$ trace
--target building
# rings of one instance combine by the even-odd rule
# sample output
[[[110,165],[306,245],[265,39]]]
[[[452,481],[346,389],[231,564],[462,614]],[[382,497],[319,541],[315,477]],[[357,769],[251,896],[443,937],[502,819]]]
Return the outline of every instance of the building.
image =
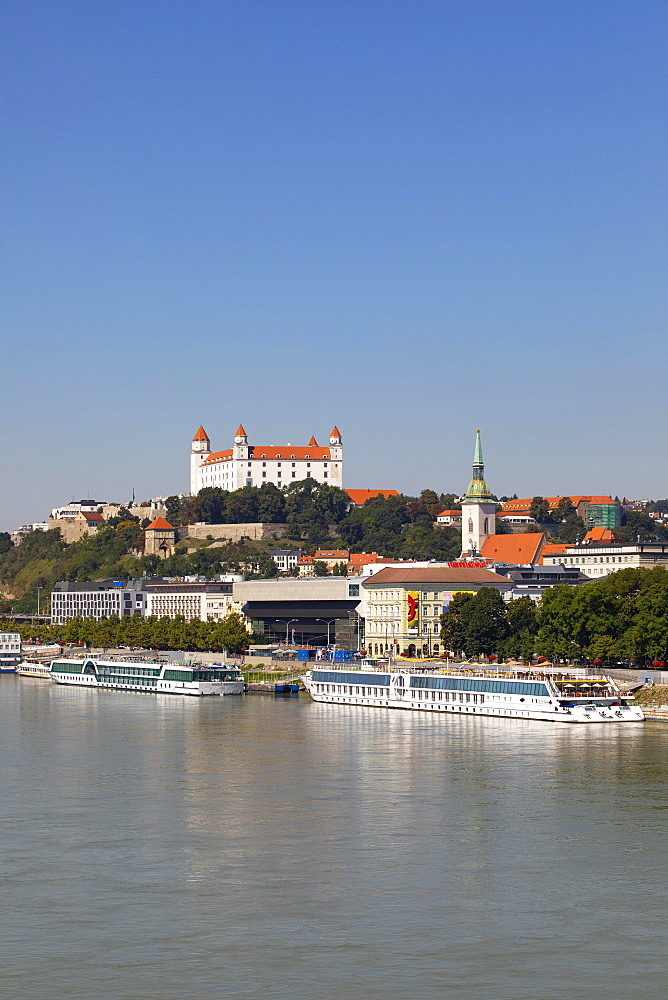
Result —
[[[143,581],[127,581],[106,579],[89,582],[74,582],[64,581],[56,583],[51,596],[51,624],[62,624],[74,617],[93,618],[97,620],[113,615],[120,617],[130,616],[136,613],[145,614],[145,595],[142,585]]]
[[[303,550],[268,550],[267,555],[271,557],[276,564],[280,574],[290,574],[295,568],[298,562],[305,554]]]
[[[542,554],[542,564],[547,566],[562,564],[567,568],[577,568],[590,579],[599,579],[619,570],[629,568],[653,568],[657,566],[663,566],[668,569],[668,542],[643,542],[630,544],[615,542],[592,542],[569,545],[546,546]]]
[[[234,596],[252,623],[254,632],[264,635],[268,641],[317,646],[323,646],[328,643],[351,649],[358,649],[363,637],[363,623],[357,613],[360,596],[361,579],[350,581],[343,577],[328,576],[319,578],[246,581],[235,583],[233,589]]]
[[[49,518],[49,529],[58,530],[63,541],[67,544],[78,541],[86,534],[92,534],[105,524],[103,516],[96,512],[80,511],[70,518]]]
[[[557,514],[560,501],[564,500],[570,500],[578,515],[589,528],[599,526],[613,528],[621,523],[621,504],[608,496],[581,495],[545,497],[551,515]],[[533,498],[507,500],[502,506],[500,513],[504,515],[530,515]]]
[[[92,513],[96,512],[105,505],[106,501],[88,500],[81,500],[79,501],[73,501],[63,506],[52,509],[50,519],[61,520],[72,520],[80,513]]]
[[[155,580],[144,582],[145,604],[145,615],[149,616],[174,618],[181,615],[187,619],[198,619],[202,621],[224,618],[229,614],[235,612],[240,614],[245,619],[240,603],[233,596],[233,581],[173,581]]]
[[[161,558],[166,558],[173,553],[176,541],[176,529],[168,523],[164,517],[159,516],[150,523],[145,530],[144,547],[144,554],[148,555],[150,554],[159,556]]]
[[[191,493],[196,494],[204,487],[217,487],[231,492],[245,486],[260,486],[269,482],[278,487],[288,486],[291,482],[312,478],[319,482],[341,487],[343,460],[341,434],[336,426],[332,430],[327,447],[321,447],[313,436],[307,446],[250,445],[244,428],[240,424],[235,435],[233,448],[212,453],[209,439],[203,427],[199,427],[192,442],[191,455]]]
[[[191,580],[179,581],[154,578],[141,580],[125,581],[103,580],[82,583],[60,582],[56,584],[51,596],[51,624],[62,624],[74,617],[101,619],[112,615],[127,617],[137,613],[143,616],[171,617],[182,615],[187,619],[198,619],[202,621],[221,618],[234,611],[241,613],[241,606],[233,597],[233,579],[218,581],[203,581]]]
[[[13,545],[19,545],[27,535],[35,531],[47,531],[51,528],[48,522],[36,522],[31,524],[21,526],[10,533],[10,539]]]
[[[481,445],[480,428],[476,433],[476,441],[473,460],[472,477],[462,502],[462,558],[479,556],[487,539],[495,533],[495,520],[497,505],[492,496],[484,477],[484,464]]]
[[[462,522],[462,509],[457,510],[444,510],[436,517],[436,524],[440,524],[448,526],[461,526]]]
[[[360,489],[346,489],[345,491],[351,499],[354,506],[359,507],[363,506],[368,499],[374,498],[380,496],[386,497],[395,496],[400,496],[399,492],[395,490],[382,490]]]
[[[495,567],[497,573],[504,576],[513,583],[513,590],[503,596],[507,600],[514,600],[527,596],[536,602],[541,598],[545,590],[560,584],[566,584],[570,586],[580,586],[589,582],[589,578],[578,569],[573,567],[567,568],[557,563],[553,565],[499,566]]]
[[[440,638],[440,617],[456,593],[475,593],[483,587],[492,587],[504,595],[514,589],[511,581],[481,565],[443,564],[417,568],[409,566],[383,568],[362,583],[363,597],[360,612],[365,617],[365,639],[367,652],[373,656],[391,653],[410,656],[437,655],[444,652]]]
[[[492,562],[510,565],[530,565],[538,561],[545,542],[545,535],[541,532],[534,533],[521,533],[494,535],[488,536],[482,546],[481,555]]]
[[[336,566],[347,566],[350,554],[348,550],[338,550],[318,549],[314,555],[314,561],[324,563],[329,573],[333,571]]]
[[[374,567],[381,565],[392,565],[396,564],[396,560],[380,556],[375,553],[351,553],[348,562],[347,568],[349,576],[368,575],[374,571]]]
[[[19,633],[0,632],[0,670],[5,670],[10,671],[16,668],[20,662],[22,657],[22,650],[21,637]]]

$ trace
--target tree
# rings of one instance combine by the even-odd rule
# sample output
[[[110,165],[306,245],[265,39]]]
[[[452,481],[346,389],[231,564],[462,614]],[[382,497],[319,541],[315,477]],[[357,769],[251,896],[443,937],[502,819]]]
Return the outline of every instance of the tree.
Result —
[[[317,559],[313,564],[314,574],[317,577],[323,577],[328,575],[328,568],[326,563]]]
[[[212,644],[231,652],[238,652],[249,644],[250,636],[239,613],[231,613],[217,623],[210,637]]]
[[[196,516],[198,520],[207,524],[217,524],[226,523],[226,501],[229,493],[218,487],[203,487],[196,496],[197,512]]]
[[[535,496],[532,500],[529,513],[531,517],[535,519],[539,523],[546,523],[552,521],[552,518],[548,501],[539,496]]]
[[[466,643],[465,609],[475,595],[467,593],[460,593],[454,595],[445,611],[441,616],[441,628],[440,635],[445,648],[455,653],[463,651]]]
[[[9,532],[0,532],[0,555],[10,551],[13,546]]]

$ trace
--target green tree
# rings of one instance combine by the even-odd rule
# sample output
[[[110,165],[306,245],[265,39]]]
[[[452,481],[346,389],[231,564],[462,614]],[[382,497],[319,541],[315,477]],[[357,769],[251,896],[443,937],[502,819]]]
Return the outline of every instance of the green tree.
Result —
[[[464,651],[466,644],[466,619],[465,610],[472,601],[474,594],[460,593],[454,595],[445,611],[441,616],[441,629],[440,636],[446,649],[456,653]]]
[[[198,493],[196,499],[197,511],[196,515],[198,520],[207,524],[217,524],[226,523],[226,507],[228,492],[218,487],[204,487]]]
[[[217,623],[211,638],[214,640],[214,644],[230,652],[238,652],[249,645],[250,634],[247,630],[240,615],[236,613],[231,613]]]
[[[0,555],[10,551],[13,546],[9,532],[4,532],[0,532]]]
[[[315,577],[323,577],[328,575],[328,570],[327,565],[324,561],[316,560],[313,565],[314,573]]]
[[[539,496],[535,496],[532,500],[529,513],[539,524],[552,522],[552,517],[548,501]]]

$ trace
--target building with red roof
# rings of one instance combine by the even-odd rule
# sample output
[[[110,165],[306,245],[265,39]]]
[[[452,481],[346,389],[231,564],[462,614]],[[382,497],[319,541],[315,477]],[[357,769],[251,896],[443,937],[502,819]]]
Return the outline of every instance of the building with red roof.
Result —
[[[311,477],[320,483],[342,487],[343,471],[342,439],[337,427],[332,428],[328,446],[320,446],[313,435],[307,445],[250,445],[244,426],[240,424],[235,434],[232,447],[219,451],[212,451],[210,441],[203,427],[199,427],[193,439],[191,449],[191,493],[196,494],[205,487],[215,487],[231,491],[247,486],[260,487],[268,482],[280,488]]]
[[[379,489],[347,489],[345,490],[355,506],[360,507],[364,505],[367,500],[380,496],[386,497],[395,496],[400,496],[399,492],[395,490]]]

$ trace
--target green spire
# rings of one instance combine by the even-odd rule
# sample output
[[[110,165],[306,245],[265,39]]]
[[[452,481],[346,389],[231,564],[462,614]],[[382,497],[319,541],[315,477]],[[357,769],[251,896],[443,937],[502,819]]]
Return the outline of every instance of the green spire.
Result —
[[[480,429],[478,427],[476,434],[476,441],[473,462],[474,473],[477,466],[481,468],[481,474],[480,478],[484,478],[484,465],[481,442]]]
[[[484,465],[481,442],[480,429],[478,428],[476,434],[476,440],[473,463],[473,477],[469,485],[465,496],[462,502],[463,504],[484,502],[492,499],[490,490],[484,478]]]

